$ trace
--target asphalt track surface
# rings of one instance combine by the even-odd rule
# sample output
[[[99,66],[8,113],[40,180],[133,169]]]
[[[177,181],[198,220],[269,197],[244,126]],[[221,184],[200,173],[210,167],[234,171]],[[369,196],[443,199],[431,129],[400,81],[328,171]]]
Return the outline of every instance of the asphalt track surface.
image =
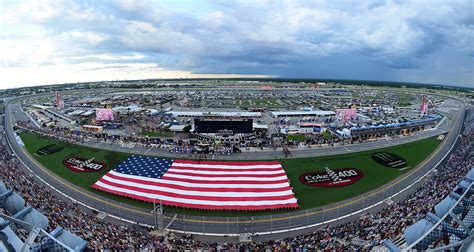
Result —
[[[378,189],[338,203],[303,211],[294,211],[284,214],[247,217],[211,217],[179,215],[172,213],[165,213],[163,219],[163,226],[169,231],[180,233],[190,233],[202,240],[225,241],[237,242],[239,234],[254,234],[253,240],[264,240],[281,238],[309,232],[329,224],[333,225],[357,218],[362,212],[375,211],[386,206],[392,202],[401,199],[415,190],[421,179],[429,178],[429,173],[450,151],[457,139],[461,128],[464,116],[464,105],[460,101],[450,99],[444,111],[448,117],[434,130],[408,137],[361,144],[293,151],[293,157],[332,155],[385,147],[414,141],[443,133],[450,132],[442,143],[431,157],[423,162],[420,166]],[[77,204],[85,205],[89,208],[104,212],[108,215],[107,220],[114,221],[118,218],[130,223],[152,226],[160,223],[148,209],[139,208],[111,200],[89,192],[62,179],[42,166],[15,141],[15,134],[12,127],[15,120],[24,120],[28,118],[17,105],[6,101],[5,126],[7,141],[13,150],[25,166],[21,168],[32,172],[43,182],[54,188],[58,195]],[[253,154],[249,153],[241,158],[256,159],[264,154],[269,156],[263,159],[274,158],[275,152],[257,152]],[[138,149],[133,148],[134,153],[144,153],[165,156],[160,153],[154,153],[146,148]],[[94,147],[116,150],[122,150],[117,146],[103,146],[102,144]],[[132,152],[129,148],[124,150]]]

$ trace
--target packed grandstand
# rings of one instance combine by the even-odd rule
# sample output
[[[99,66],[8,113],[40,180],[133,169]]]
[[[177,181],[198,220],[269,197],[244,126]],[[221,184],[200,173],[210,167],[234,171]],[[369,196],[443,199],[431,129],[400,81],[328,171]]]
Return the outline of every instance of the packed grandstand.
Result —
[[[441,201],[454,192],[465,195],[462,212],[457,212],[460,219],[466,219],[461,225],[453,223],[458,232],[446,229],[439,229],[441,234],[430,238],[424,249],[449,245],[453,234],[463,239],[473,239],[470,231],[474,226],[472,201],[474,173],[474,110],[470,109],[466,114],[463,130],[453,150],[435,170],[434,175],[424,180],[417,190],[407,197],[386,207],[379,212],[362,214],[358,219],[339,225],[328,224],[309,234],[289,238],[260,242],[222,243],[193,240],[192,235],[180,236],[170,233],[165,235],[155,234],[149,230],[136,225],[111,223],[100,220],[89,210],[63,199],[54,193],[18,161],[3,139],[0,155],[2,190],[10,189],[24,199],[25,206],[31,206],[47,217],[49,224],[43,229],[53,235],[55,228],[61,227],[87,242],[86,250],[114,250],[147,249],[170,250],[205,249],[221,251],[232,251],[253,250],[260,251],[271,250],[292,251],[297,250],[306,251],[320,250],[333,251],[384,249],[383,244],[388,244],[388,239],[397,243],[390,242],[389,249],[403,248],[409,246],[403,237],[405,230],[418,221],[429,217],[429,212],[435,212],[435,208]],[[0,244],[5,248],[20,248],[23,244],[9,243],[19,239],[25,241],[28,237],[28,228],[13,221],[7,223],[6,218],[15,218],[15,213],[8,212],[6,197],[0,197],[1,214],[3,218]],[[49,251],[52,243],[39,243],[35,245],[42,251]],[[457,243],[455,249],[466,248],[469,244]],[[461,182],[468,191],[458,190]],[[26,219],[26,223],[35,223],[34,219]],[[5,232],[6,228],[11,228],[12,232]],[[455,222],[455,217],[449,221]]]
[[[0,252],[89,252],[93,251],[274,252],[344,251],[399,252],[426,251],[474,252],[474,18],[474,0],[438,1],[337,1],[161,0],[60,0],[0,1]]]

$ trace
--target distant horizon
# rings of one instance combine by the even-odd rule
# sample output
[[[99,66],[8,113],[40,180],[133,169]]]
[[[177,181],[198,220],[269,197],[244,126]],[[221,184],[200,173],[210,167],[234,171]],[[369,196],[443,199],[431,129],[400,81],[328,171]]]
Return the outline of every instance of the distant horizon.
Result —
[[[283,82],[285,81],[292,82],[311,81],[332,82],[336,82],[343,85],[346,84],[341,82],[367,82],[367,83],[347,83],[352,85],[361,85],[365,84],[370,85],[390,85],[390,84],[403,86],[404,85],[420,85],[430,87],[440,87],[457,88],[469,90],[474,90],[474,86],[460,86],[444,84],[398,81],[382,80],[358,79],[353,79],[309,78],[281,77],[215,77],[211,78],[205,77],[198,78],[194,77],[185,77],[183,78],[158,78],[136,79],[110,80],[89,81],[81,82],[75,82],[57,83],[33,85],[29,85],[18,87],[6,88],[0,87],[0,90],[16,89],[27,88],[42,87],[55,86],[68,85],[92,83],[111,82],[123,82],[146,81],[184,81],[191,80],[189,81],[212,80],[250,80],[266,82],[267,81],[279,81]]]

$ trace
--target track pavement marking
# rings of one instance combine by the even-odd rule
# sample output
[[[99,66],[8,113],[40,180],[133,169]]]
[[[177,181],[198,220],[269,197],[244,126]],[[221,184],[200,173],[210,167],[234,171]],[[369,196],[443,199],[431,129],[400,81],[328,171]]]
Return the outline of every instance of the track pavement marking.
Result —
[[[431,154],[429,158],[426,159],[414,169],[389,185],[383,188],[376,189],[376,190],[369,194],[342,204],[339,204],[333,207],[327,208],[320,210],[299,214],[291,216],[291,215],[283,217],[267,219],[250,220],[230,221],[209,220],[187,219],[183,218],[182,220],[188,222],[218,224],[260,223],[278,221],[286,220],[303,217],[311,216],[322,213],[339,209],[341,208],[364,200],[398,184],[406,179],[433,158],[442,148],[446,143],[446,141],[439,146],[435,152]],[[74,187],[72,187],[70,182],[66,181],[50,171],[41,164],[36,161],[29,153],[25,152],[24,147],[20,147],[20,150],[33,162],[46,173],[68,188],[104,204],[148,216],[152,216],[152,214],[134,209],[129,207],[125,207],[99,198],[86,192],[81,191]],[[455,121],[455,126],[460,117],[458,116]],[[11,125],[11,113],[9,113],[10,123]],[[164,216],[164,218],[170,219],[172,217]],[[49,185],[54,189],[56,188]],[[124,218],[118,218],[122,220]],[[367,207],[371,208],[372,206]],[[390,196],[389,198],[394,196]]]
[[[380,188],[373,192],[360,198],[352,200],[348,202],[332,207],[297,215],[268,219],[249,220],[231,221],[208,220],[190,219],[182,219],[183,221],[190,222],[200,223],[219,224],[236,224],[243,223],[247,224],[252,223],[259,223],[266,222],[279,221],[303,217],[310,216],[339,209],[340,208],[363,201],[366,199],[398,184],[408,177],[418,169],[414,169],[404,176],[390,185],[381,189]],[[70,182],[66,182],[55,174],[50,171],[41,164],[36,161],[29,153],[25,152],[24,148],[21,148],[22,152],[30,158],[37,166],[42,168],[46,173],[54,178],[60,182],[65,186],[81,194],[89,197],[104,204],[120,208],[125,210],[142,214],[152,216],[152,214],[141,211],[131,208],[115,204],[79,190],[71,186]],[[435,152],[431,154],[429,158],[424,160],[422,164],[418,165],[418,167],[425,165],[429,161],[441,150],[445,143],[442,144]],[[164,217],[169,219],[172,217],[164,216]]]
[[[352,151],[345,146],[342,147],[345,149],[350,153],[352,153]]]
[[[178,215],[179,214],[174,214],[173,218],[172,218],[168,224],[166,225],[165,229],[168,229],[176,219]]]
[[[391,146],[395,146],[396,144],[391,142],[389,139],[385,139]]]
[[[152,147],[151,147],[148,149],[147,150],[144,154],[144,155],[148,155],[146,154],[154,148]]]
[[[118,207],[118,208],[134,212],[144,214],[151,216],[152,214],[137,210],[128,207],[124,207],[96,197],[88,193],[86,193],[76,188],[76,186],[71,186],[70,182],[65,180],[54,173],[52,172],[41,164],[34,158],[31,155],[27,150],[26,152],[24,147],[19,146],[19,148],[29,159],[31,161],[44,172],[48,175],[56,180],[66,187],[79,193],[85,196],[87,196],[98,201],[111,206]],[[10,124],[12,123],[11,113],[9,113],[10,120]],[[28,166],[23,161],[22,162],[27,168]],[[13,125],[10,125],[12,129],[13,131]],[[15,151],[11,145],[12,151]],[[30,172],[34,173],[31,169]],[[7,136],[7,141],[10,142],[8,141],[8,137]],[[53,188],[55,187],[49,186]]]

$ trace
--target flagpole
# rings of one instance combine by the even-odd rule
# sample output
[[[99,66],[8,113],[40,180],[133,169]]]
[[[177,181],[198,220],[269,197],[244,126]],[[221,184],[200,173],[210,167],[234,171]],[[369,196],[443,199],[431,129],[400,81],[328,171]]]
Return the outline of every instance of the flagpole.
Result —
[[[159,211],[160,219],[160,232],[163,232],[164,231],[163,224],[163,214],[162,201],[160,197],[160,204],[159,209],[160,213]]]
[[[424,113],[425,106],[424,102],[425,103],[424,95],[422,95],[421,111],[421,113],[420,117],[423,117]]]
[[[158,222],[156,210],[156,201],[157,200],[153,199],[153,211],[152,211],[154,214],[155,219],[154,217],[155,224],[155,230],[158,230]]]

